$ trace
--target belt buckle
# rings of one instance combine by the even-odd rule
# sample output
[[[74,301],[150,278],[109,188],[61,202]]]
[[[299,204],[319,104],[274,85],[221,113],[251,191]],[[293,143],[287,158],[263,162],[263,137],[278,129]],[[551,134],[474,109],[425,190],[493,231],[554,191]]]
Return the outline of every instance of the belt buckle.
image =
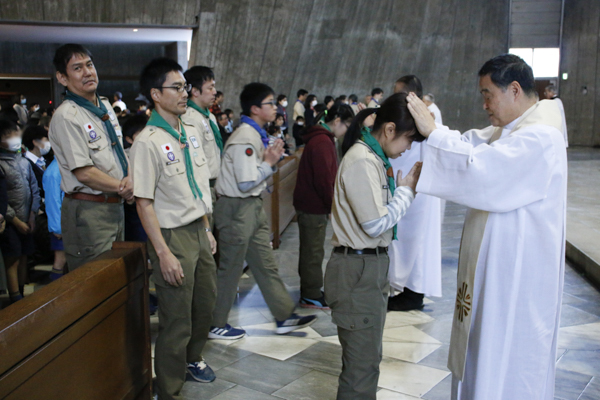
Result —
[[[108,194],[104,193],[103,196],[104,194],[104,203],[108,203],[108,198],[109,198]]]

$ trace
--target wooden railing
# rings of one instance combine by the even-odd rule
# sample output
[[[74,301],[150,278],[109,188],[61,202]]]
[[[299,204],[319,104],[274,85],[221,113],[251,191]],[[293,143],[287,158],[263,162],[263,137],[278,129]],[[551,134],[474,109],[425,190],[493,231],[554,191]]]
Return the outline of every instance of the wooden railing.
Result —
[[[268,181],[267,189],[262,193],[263,203],[271,229],[272,240],[274,249],[278,249],[280,242],[280,236],[294,218],[296,214],[293,204],[293,193],[295,188],[298,168],[303,149],[301,148],[294,154],[287,157],[278,164],[278,170]]]
[[[115,242],[112,249],[96,259],[39,290],[22,300],[0,311],[0,399],[22,400],[85,399],[150,399],[152,375],[148,305],[148,281],[145,245],[138,243]]]

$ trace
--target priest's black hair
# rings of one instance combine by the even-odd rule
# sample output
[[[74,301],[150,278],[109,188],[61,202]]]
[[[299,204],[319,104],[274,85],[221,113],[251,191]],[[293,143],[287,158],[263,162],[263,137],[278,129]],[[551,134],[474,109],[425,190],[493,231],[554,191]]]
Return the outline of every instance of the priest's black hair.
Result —
[[[405,85],[405,90],[403,91],[410,92],[414,92],[421,100],[423,97],[423,89],[422,84],[420,80],[417,76],[413,75],[405,75],[398,79],[395,83],[401,83]]]
[[[536,95],[535,80],[532,69],[521,57],[513,54],[502,54],[487,61],[481,68],[478,73],[479,77],[483,77],[489,74],[493,83],[498,87],[504,90],[513,82],[518,82],[525,94],[530,97]]]

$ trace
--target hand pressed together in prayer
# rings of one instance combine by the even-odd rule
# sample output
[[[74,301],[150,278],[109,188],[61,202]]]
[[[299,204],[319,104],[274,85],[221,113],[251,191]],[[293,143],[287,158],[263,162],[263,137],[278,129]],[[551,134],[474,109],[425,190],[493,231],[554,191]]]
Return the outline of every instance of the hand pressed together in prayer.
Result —
[[[278,163],[285,151],[284,148],[284,142],[280,139],[276,139],[272,145],[266,148],[263,156],[263,160],[268,163],[273,167]]]
[[[433,117],[430,111],[425,104],[415,93],[411,92],[407,97],[408,104],[408,108],[415,121],[416,126],[419,132],[426,138],[437,128]]]
[[[420,175],[422,167],[423,162],[416,162],[407,175],[403,179],[401,170],[398,171],[396,182],[397,180],[397,186],[407,186],[411,188],[416,193],[416,188]]]

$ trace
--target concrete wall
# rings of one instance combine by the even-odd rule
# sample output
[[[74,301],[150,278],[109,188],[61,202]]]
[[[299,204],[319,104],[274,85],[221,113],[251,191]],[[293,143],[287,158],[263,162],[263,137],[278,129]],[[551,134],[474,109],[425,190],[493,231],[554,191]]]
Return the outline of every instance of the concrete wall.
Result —
[[[239,110],[238,97],[244,84],[257,80],[270,84],[276,92],[288,94],[290,102],[290,116],[297,89],[304,88],[318,95],[321,101],[325,95],[356,94],[362,99],[374,87],[380,87],[390,94],[393,81],[404,74],[416,74],[422,79],[425,91],[434,93],[446,123],[455,128],[463,129],[486,126],[487,122],[477,89],[477,70],[488,58],[507,51],[509,23],[509,0],[482,2],[478,0],[381,0],[377,1],[357,0],[334,1],[322,0],[290,1],[286,0],[202,1],[200,7],[199,28],[194,34],[189,65],[208,65],[215,69],[218,88],[226,94],[224,107]]]
[[[560,96],[564,104],[567,120],[570,145],[600,146],[600,2],[585,0],[569,0],[565,2],[560,74],[568,73],[568,80],[560,80]]]

